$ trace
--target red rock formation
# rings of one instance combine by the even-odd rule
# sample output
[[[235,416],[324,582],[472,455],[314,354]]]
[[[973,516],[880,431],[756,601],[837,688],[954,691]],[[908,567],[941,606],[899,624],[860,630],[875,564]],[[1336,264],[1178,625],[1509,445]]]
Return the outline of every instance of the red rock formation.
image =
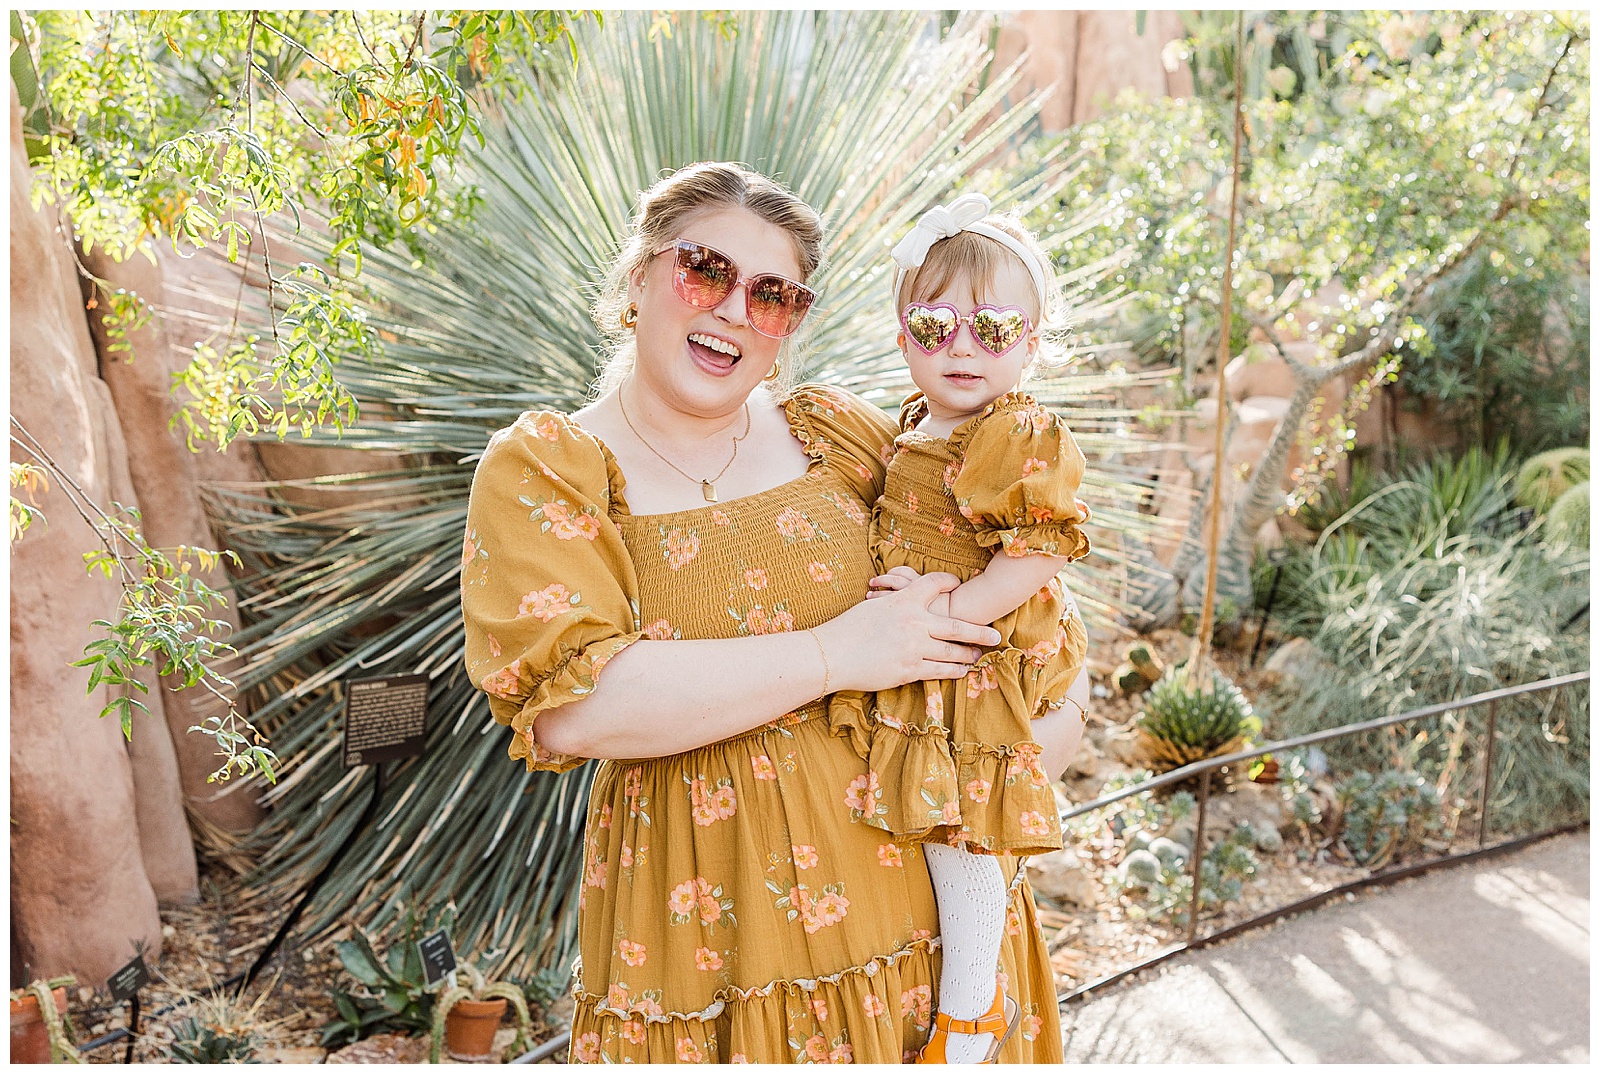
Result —
[[[152,546],[169,550],[180,545],[216,548],[200,499],[196,459],[218,454],[204,445],[198,453],[189,451],[181,431],[168,428],[180,405],[171,392],[171,375],[188,362],[169,344],[165,313],[159,311],[149,325],[128,334],[131,358],[110,352],[101,309],[90,313],[90,326],[100,355],[99,372],[115,405],[109,416],[119,421],[127,440],[126,463],[143,516],[143,533]],[[168,676],[154,713],[164,713],[181,780],[184,805],[197,817],[226,832],[247,832],[264,815],[256,800],[258,790],[248,781],[239,778],[220,785],[205,782],[220,762],[213,739],[188,731],[217,709],[203,689],[175,690],[180,681]],[[116,287],[126,288],[158,304],[164,295],[163,271],[140,256],[118,263],[98,252],[84,257],[87,268]],[[196,569],[196,575],[230,598],[228,606],[207,613],[237,629],[239,623],[226,570],[220,566],[208,574]]]
[[[1162,52],[1167,43],[1184,35],[1181,17],[1176,11],[1149,11],[1143,35],[1137,33],[1134,11],[1035,10],[1018,12],[1003,24],[996,44],[995,69],[1004,69],[1026,51],[1019,90],[1021,94],[1052,85],[1055,91],[1040,112],[1040,125],[1047,132],[1060,131],[1097,117],[1122,89],[1131,88],[1148,97],[1192,95],[1194,86],[1187,65],[1178,64],[1170,72],[1163,63]]]
[[[81,555],[98,541],[57,482],[38,501],[48,518],[11,547],[11,692],[10,741],[11,921],[23,977],[72,973],[84,984],[97,985],[131,956],[137,941],[154,957],[162,945],[156,898],[145,868],[132,767],[117,723],[98,718],[108,687],[85,696],[85,669],[68,667],[91,638],[91,620],[116,617],[117,584],[84,571]],[[94,400],[95,360],[66,243],[53,212],[29,207],[31,176],[22,144],[20,110],[13,87],[11,102],[11,413],[91,496],[104,503],[112,490],[112,445]],[[14,462],[28,458],[13,448]]]

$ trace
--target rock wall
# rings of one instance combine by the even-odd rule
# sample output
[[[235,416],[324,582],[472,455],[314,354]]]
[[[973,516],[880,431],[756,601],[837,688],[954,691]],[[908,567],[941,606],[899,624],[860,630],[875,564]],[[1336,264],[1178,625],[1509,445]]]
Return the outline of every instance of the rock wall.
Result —
[[[70,972],[86,985],[99,985],[143,943],[153,958],[162,947],[156,895],[146,866],[145,829],[151,833],[152,854],[178,853],[155,870],[168,890],[192,876],[193,858],[182,839],[172,846],[172,801],[141,803],[135,789],[135,772],[117,722],[98,718],[110,687],[85,695],[86,670],[69,667],[90,640],[94,618],[114,618],[119,594],[115,581],[85,573],[81,554],[97,545],[97,538],[57,481],[37,499],[46,517],[11,547],[10,816],[11,919],[19,965],[13,965],[13,981]],[[96,502],[107,503],[115,485],[113,421],[97,392],[96,358],[81,304],[69,247],[53,211],[34,212],[29,203],[31,176],[21,138],[20,111],[13,87],[11,102],[11,415]],[[12,461],[32,461],[13,446]],[[136,725],[147,735],[153,720]]]
[[[1023,93],[1053,85],[1054,91],[1041,110],[1039,123],[1046,132],[1061,131],[1099,116],[1122,89],[1131,88],[1148,97],[1191,95],[1194,91],[1188,66],[1176,63],[1170,71],[1163,63],[1163,47],[1185,34],[1177,11],[1148,11],[1143,36],[1137,33],[1134,11],[1091,11],[1037,10],[1017,12],[1002,25],[996,44],[996,69],[1004,69],[1026,52],[1018,91]]]
[[[168,428],[180,406],[171,391],[171,375],[186,365],[189,358],[170,343],[162,301],[166,284],[162,267],[137,256],[119,263],[99,252],[84,255],[85,267],[111,284],[148,297],[158,308],[151,324],[128,334],[130,359],[111,353],[100,308],[90,313],[90,327],[101,358],[98,371],[109,401],[109,420],[119,423],[126,436],[125,465],[141,508],[144,537],[154,547],[171,550],[179,546],[217,548],[200,499],[198,460],[219,454],[207,446],[191,453],[180,432]],[[169,675],[151,712],[164,717],[169,731],[168,750],[174,752],[185,807],[206,824],[224,832],[240,833],[253,827],[263,815],[253,783],[234,778],[219,785],[205,782],[219,762],[213,739],[188,730],[222,709],[201,687],[178,691],[179,681]],[[196,567],[194,575],[229,597],[229,604],[206,614],[237,629],[240,623],[224,565],[208,573]],[[241,477],[255,477],[247,456]],[[218,662],[218,670],[227,675],[231,664]]]

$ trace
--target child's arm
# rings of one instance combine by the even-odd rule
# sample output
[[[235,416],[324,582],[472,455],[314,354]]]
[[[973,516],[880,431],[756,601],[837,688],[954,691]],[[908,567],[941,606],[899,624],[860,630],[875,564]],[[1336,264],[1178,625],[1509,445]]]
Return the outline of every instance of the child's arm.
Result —
[[[975,624],[992,623],[1018,608],[1056,576],[1068,561],[1063,557],[1036,554],[1014,557],[1003,554],[994,555],[987,569],[947,594],[941,594],[928,608],[935,614],[943,614]],[[872,580],[868,597],[902,588],[917,576],[907,568],[896,568]]]

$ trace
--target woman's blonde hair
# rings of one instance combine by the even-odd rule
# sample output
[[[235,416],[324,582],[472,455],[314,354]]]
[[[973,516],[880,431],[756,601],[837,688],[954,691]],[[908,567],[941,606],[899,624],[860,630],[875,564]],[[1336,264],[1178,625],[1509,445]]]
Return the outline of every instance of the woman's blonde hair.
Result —
[[[932,243],[922,264],[909,270],[900,284],[895,300],[896,316],[910,302],[925,302],[943,292],[954,279],[964,274],[978,292],[992,291],[1002,263],[1015,262],[1028,272],[1017,253],[989,236],[966,230]],[[982,222],[1015,238],[1037,261],[1049,284],[1047,292],[1024,304],[1042,340],[1037,360],[1053,366],[1065,359],[1065,349],[1057,336],[1066,326],[1064,304],[1051,259],[1031,232],[1015,215],[1005,213],[988,215]]]
[[[647,265],[653,252],[678,237],[686,223],[699,213],[737,206],[784,230],[792,240],[802,282],[806,282],[822,263],[823,227],[820,215],[781,183],[734,162],[698,162],[671,173],[640,194],[629,235],[609,267],[591,314],[605,341],[606,355],[594,388],[595,398],[617,387],[633,367],[636,355],[634,333],[620,324],[627,303],[629,278]],[[781,398],[797,379],[796,355],[805,332],[804,327],[780,346],[781,374],[767,386]]]

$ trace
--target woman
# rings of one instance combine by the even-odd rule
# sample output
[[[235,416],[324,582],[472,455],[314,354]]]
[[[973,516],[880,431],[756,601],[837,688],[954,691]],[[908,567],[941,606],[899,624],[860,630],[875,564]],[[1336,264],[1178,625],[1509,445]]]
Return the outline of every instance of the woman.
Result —
[[[960,678],[996,631],[930,614],[927,605],[957,579],[927,575],[890,597],[864,602],[871,569],[865,529],[894,429],[884,414],[842,391],[807,386],[784,392],[786,342],[805,316],[823,239],[818,214],[775,182],[730,164],[683,168],[642,195],[632,234],[608,277],[596,317],[617,343],[596,402],[571,416],[532,411],[492,438],[473,482],[462,575],[468,666],[499,720],[516,729],[510,756],[556,772],[601,757],[589,802],[572,1054],[574,1061],[901,1061],[926,1037],[936,979],[935,902],[916,850],[897,847],[861,820],[882,794],[846,741],[829,735],[823,698],[836,689],[877,690],[921,679]],[[1013,919],[1001,966],[1024,1015],[1002,1061],[1060,1062],[1053,978],[1024,876],[1011,859]],[[1076,746],[1078,718],[1065,712],[1038,729],[1057,772]]]

